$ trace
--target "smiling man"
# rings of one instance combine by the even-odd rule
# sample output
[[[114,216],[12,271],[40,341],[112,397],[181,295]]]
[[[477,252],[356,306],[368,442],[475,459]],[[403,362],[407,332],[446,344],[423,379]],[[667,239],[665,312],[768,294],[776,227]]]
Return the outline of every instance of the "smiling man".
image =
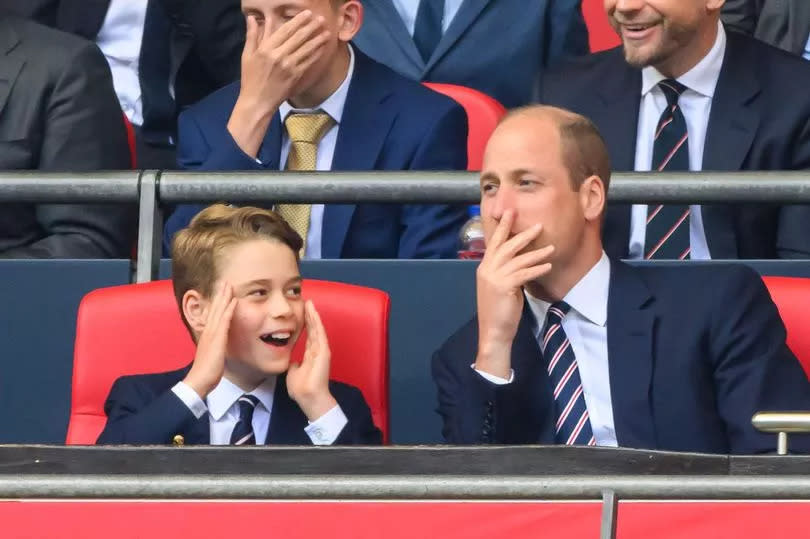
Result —
[[[623,44],[618,48],[576,60],[546,78],[542,101],[577,111],[593,120],[606,138],[615,171],[669,171],[802,170],[810,167],[810,64],[749,37],[726,30],[719,20],[724,0],[604,0],[605,9]],[[650,204],[611,207],[604,228],[605,250],[613,256],[641,259],[810,258],[810,208],[767,204],[697,206]]]

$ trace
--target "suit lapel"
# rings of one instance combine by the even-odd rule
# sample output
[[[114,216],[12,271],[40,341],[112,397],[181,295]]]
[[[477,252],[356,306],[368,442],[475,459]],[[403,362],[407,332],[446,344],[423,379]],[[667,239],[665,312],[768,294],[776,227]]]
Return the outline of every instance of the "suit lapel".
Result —
[[[649,304],[653,299],[647,286],[640,278],[634,268],[612,259],[608,305],[607,332],[610,388],[614,423],[619,447],[657,448],[657,435],[653,416],[650,391],[653,367],[653,346],[655,315]]]
[[[365,9],[371,11],[377,11],[381,13],[376,17],[387,29],[391,36],[411,63],[416,66],[419,72],[424,71],[425,63],[405,25],[404,21],[390,0],[380,0],[382,1],[364,3]]]
[[[756,105],[760,84],[744,57],[747,47],[740,40],[749,39],[727,31],[727,44],[725,56],[713,99],[706,137],[702,168],[705,171],[736,171],[741,169],[760,123],[760,112]],[[708,205],[701,208],[709,250],[713,258],[737,258],[737,252],[733,218],[733,208],[727,205]]]
[[[22,60],[11,55],[11,53],[20,42],[19,38],[16,33],[7,20],[0,16],[0,113],[2,113],[18,76],[25,62]]]
[[[286,373],[278,377],[274,393],[268,432],[265,444],[304,445],[312,445],[304,430],[308,420],[301,410],[288,394],[286,386]]]
[[[385,105],[393,92],[387,81],[386,73],[378,74],[374,64],[355,47],[355,68],[350,84],[338,133],[331,170],[342,171],[375,170],[382,147],[397,115],[397,107]],[[355,208],[354,204],[330,204],[325,206],[322,230],[322,258],[340,258],[342,250]]]
[[[542,355],[536,336],[538,324],[526,300],[521,319],[513,344],[512,355],[516,380],[528,380],[529,390],[527,394],[531,395],[533,400],[530,404],[537,412],[538,422],[537,426],[526,426],[537,429],[537,437],[536,442],[542,444],[555,444],[555,410],[552,389],[546,369],[546,363]]]
[[[447,30],[443,35],[430,59],[425,67],[425,72],[428,72],[449,50],[467,30],[485,8],[492,0],[464,0],[462,4]]]
[[[185,435],[185,442],[189,445],[210,445],[210,417],[208,413],[205,413],[191,425]]]

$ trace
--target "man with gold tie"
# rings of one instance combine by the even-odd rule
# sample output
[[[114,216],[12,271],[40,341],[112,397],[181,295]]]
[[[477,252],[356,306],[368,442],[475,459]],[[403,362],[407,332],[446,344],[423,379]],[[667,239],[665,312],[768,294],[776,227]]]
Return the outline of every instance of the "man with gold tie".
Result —
[[[463,109],[453,101],[399,75],[365,56],[349,43],[362,25],[363,9],[359,0],[242,0],[242,10],[247,22],[247,38],[242,57],[241,81],[216,92],[182,114],[179,123],[178,161],[182,168],[197,170],[291,170],[302,171],[419,170],[466,169],[467,120]],[[278,204],[276,208],[305,240],[304,258],[439,258],[455,256],[457,231],[466,219],[465,207],[442,205],[363,205]],[[200,206],[180,206],[167,221],[165,243],[200,210]]]

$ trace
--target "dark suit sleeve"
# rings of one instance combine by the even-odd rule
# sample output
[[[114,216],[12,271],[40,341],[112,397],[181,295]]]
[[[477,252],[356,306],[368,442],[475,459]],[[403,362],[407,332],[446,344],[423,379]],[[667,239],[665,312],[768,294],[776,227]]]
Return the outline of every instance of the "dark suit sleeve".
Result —
[[[338,402],[348,421],[333,445],[382,445],[382,432],[376,427],[373,421],[370,410],[360,390],[354,387],[344,385],[341,391],[333,391]]]
[[[225,142],[221,144],[209,144],[202,132],[196,117],[197,110],[188,110],[180,115],[178,125],[178,138],[177,157],[179,168],[189,170],[219,171],[236,170],[263,170],[262,166],[241,150],[231,136],[227,132],[221,139]],[[172,238],[176,232],[188,226],[191,218],[204,208],[204,205],[194,205],[182,204],[177,206],[173,213],[167,218],[163,236],[164,254],[169,255]]]
[[[462,205],[408,205],[404,206],[402,216],[402,229],[398,253],[398,258],[455,258],[457,254],[459,230],[467,219],[466,207]],[[467,138],[468,130],[466,113],[459,105],[453,104],[437,117],[436,121],[422,139],[409,168],[413,170],[465,170],[467,166]]]
[[[105,426],[97,441],[98,444],[170,444],[175,434],[186,432],[197,421],[194,415],[182,401],[169,389],[156,397],[146,388],[140,386],[137,377],[122,377],[115,381],[103,408],[108,418]]]
[[[745,454],[775,451],[777,437],[760,433],[752,427],[751,418],[756,411],[769,411],[810,410],[810,384],[800,364],[785,343],[786,333],[778,312],[760,277],[746,266],[732,266],[722,276],[722,282],[717,282],[714,288],[718,290],[710,333],[712,356],[714,360],[714,374],[717,408],[725,423],[731,452]],[[809,440],[796,438],[792,448],[805,451],[810,449]]]
[[[76,54],[65,63],[64,69],[55,82],[44,112],[43,125],[44,132],[40,151],[38,169],[48,171],[78,171],[130,169],[130,157],[122,113],[112,86],[112,79],[105,58],[94,44],[87,43],[76,49]],[[4,252],[3,257],[26,257],[91,258],[128,257],[134,236],[135,209],[113,205],[38,205],[37,218],[45,234],[43,239],[25,247]]]
[[[245,40],[245,21],[242,14],[239,0],[206,0],[202,3],[198,0],[161,0],[177,32],[194,41],[193,50],[208,77],[220,87],[239,79],[241,55]]]
[[[755,32],[764,0],[726,0],[725,4],[722,9],[721,16],[724,23],[731,29],[753,36]]]
[[[549,0],[546,25],[544,32],[546,53],[544,59],[544,67],[552,65],[559,60],[566,57],[586,54],[590,51],[587,27],[582,13],[581,0]]]

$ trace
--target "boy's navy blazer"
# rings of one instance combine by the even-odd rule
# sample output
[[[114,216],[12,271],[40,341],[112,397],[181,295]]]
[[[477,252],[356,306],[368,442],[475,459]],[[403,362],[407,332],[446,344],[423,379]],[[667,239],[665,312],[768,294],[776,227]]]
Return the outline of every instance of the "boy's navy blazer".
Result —
[[[785,328],[761,278],[744,265],[657,267],[633,267],[611,259],[607,329],[610,392],[616,436],[620,447],[698,452],[747,454],[776,451],[776,436],[758,433],[750,421],[755,411],[810,410],[810,384],[800,364],[785,344]],[[445,439],[454,444],[553,444],[555,420],[552,391],[540,349],[533,334],[534,318],[526,305],[512,348],[513,383],[501,386],[490,383],[470,368],[476,357],[478,325],[477,318],[465,325],[433,355],[433,377],[437,385]],[[810,451],[807,436],[792,436],[791,450]]]
[[[210,421],[208,413],[197,419],[184,403],[170,389],[185,377],[191,366],[181,369],[162,373],[119,377],[113,385],[104,407],[108,418],[104,429],[97,440],[97,444],[171,444],[176,435],[182,435],[187,445],[210,444]],[[358,388],[343,383],[330,381],[329,388],[349,421],[336,440],[335,445],[365,444],[370,445],[382,444],[381,434],[374,424],[368,406]],[[313,445],[304,429],[308,424],[307,417],[289,395],[286,386],[286,373],[278,376],[275,388],[266,444],[301,445]]]
[[[467,163],[467,118],[463,108],[453,100],[405,78],[364,55],[354,47],[355,64],[338,133],[331,171],[407,170],[465,170]],[[324,212],[322,232],[322,258],[450,258],[456,256],[458,231],[468,217],[464,205],[327,204]],[[259,163],[242,152],[227,131],[227,123],[239,93],[239,83],[234,83],[216,92],[190,108],[179,117],[178,163],[183,169],[216,171],[279,171],[283,129],[280,115],[276,112],[259,151]],[[175,232],[184,227],[203,206],[182,204],[167,221],[163,243],[167,249]]]

